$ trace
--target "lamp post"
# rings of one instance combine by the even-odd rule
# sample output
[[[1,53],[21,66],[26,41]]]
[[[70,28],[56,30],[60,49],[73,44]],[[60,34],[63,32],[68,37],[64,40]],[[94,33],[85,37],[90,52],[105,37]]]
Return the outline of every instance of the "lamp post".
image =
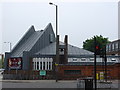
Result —
[[[12,43],[10,42],[5,42],[3,43],[8,43],[9,45],[10,53],[12,48]],[[9,69],[9,75],[10,73],[10,67]]]
[[[59,37],[57,36],[58,34],[58,6],[55,4],[51,2],[48,4],[53,5],[56,7],[56,62],[54,61],[55,72],[56,74],[55,73],[56,77],[56,82],[58,82],[58,76],[57,74],[58,70],[58,66],[57,68],[59,61],[59,47],[58,49],[59,41]]]
[[[3,43],[8,43],[10,48],[10,53],[12,48],[12,43],[10,42],[5,42]]]
[[[56,36],[57,38],[58,30],[58,6],[55,4],[51,2],[48,4],[53,5],[56,7]]]

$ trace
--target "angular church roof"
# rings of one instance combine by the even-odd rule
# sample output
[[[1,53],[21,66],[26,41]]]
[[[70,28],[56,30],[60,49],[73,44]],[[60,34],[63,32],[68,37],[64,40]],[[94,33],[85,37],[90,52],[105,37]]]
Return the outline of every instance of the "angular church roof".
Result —
[[[47,29],[52,27],[51,23],[50,22],[44,30],[35,31],[34,26],[31,26],[31,27],[22,38],[16,45],[13,49],[11,53],[11,57],[22,57],[23,56],[23,52],[26,51],[30,51],[34,46],[40,38],[42,35]]]
[[[35,31],[34,26],[31,26],[31,27],[27,32],[18,43],[14,48],[11,53],[11,57],[21,57],[23,56],[23,52],[25,51],[32,52],[33,56],[34,54],[37,55],[56,55],[56,48],[55,35],[52,28],[52,24],[51,26],[50,22],[44,30]],[[81,48],[76,47],[69,44],[68,45],[68,55],[93,55],[93,53],[89,51],[85,50]],[[50,41],[50,34],[53,34],[52,38],[53,40],[52,44]],[[61,42],[60,41],[60,45],[62,45],[65,43]],[[62,53],[62,52],[63,51],[59,52]]]
[[[68,44],[68,55],[93,55],[93,53],[84,49],[78,47]],[[36,53],[36,55],[56,55],[56,42],[53,43],[39,51],[39,52]],[[65,43],[61,42],[60,41],[60,45],[63,45]],[[61,51],[61,53],[62,53],[62,52]]]
[[[20,45],[12,54],[11,57],[22,57],[23,53],[23,51],[30,51],[31,49],[37,41],[42,34],[42,32],[40,31],[36,31],[28,38],[26,38],[25,42]]]

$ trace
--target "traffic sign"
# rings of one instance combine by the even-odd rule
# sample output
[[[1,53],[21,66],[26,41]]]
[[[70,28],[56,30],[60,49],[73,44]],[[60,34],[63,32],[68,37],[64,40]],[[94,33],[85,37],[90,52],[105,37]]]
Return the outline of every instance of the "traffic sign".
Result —
[[[45,76],[46,75],[46,71],[44,70],[40,70],[40,74],[41,76]]]

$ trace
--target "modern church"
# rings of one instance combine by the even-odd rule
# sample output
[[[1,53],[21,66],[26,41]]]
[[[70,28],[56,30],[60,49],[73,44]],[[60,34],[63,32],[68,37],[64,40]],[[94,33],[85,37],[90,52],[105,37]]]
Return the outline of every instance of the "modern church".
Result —
[[[5,55],[4,66],[5,70],[4,75],[4,79],[36,79],[34,80],[43,79],[55,79],[56,77],[56,75],[59,80],[66,79],[74,79],[88,77],[93,77],[94,75],[94,53],[75,46],[68,44],[68,37],[69,36],[65,35],[64,42],[59,41],[59,34],[56,39],[51,23],[49,23],[44,30],[40,30],[36,31],[35,30],[34,26],[31,26],[29,29],[12,50],[11,52],[6,52]],[[108,57],[107,60],[107,71],[109,78],[113,78],[114,79],[119,78],[118,71],[120,74],[120,65],[118,62],[118,58],[112,58]],[[98,57],[97,60],[97,75],[100,76],[100,73],[104,73],[104,63],[102,59],[103,58]]]

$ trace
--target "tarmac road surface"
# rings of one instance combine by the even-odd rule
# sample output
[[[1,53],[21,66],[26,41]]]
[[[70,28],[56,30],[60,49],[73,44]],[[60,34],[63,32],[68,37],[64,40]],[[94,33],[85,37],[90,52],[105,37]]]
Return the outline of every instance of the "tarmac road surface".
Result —
[[[2,83],[2,88],[77,88],[77,81],[75,80],[71,80],[73,81],[69,80],[63,80],[56,82],[54,81],[56,80],[5,80],[1,81]],[[118,81],[114,80],[112,84],[107,84],[97,83],[98,88],[107,88],[107,90],[111,89],[110,90],[112,89],[110,88],[118,88]],[[81,84],[84,86],[84,83]]]

